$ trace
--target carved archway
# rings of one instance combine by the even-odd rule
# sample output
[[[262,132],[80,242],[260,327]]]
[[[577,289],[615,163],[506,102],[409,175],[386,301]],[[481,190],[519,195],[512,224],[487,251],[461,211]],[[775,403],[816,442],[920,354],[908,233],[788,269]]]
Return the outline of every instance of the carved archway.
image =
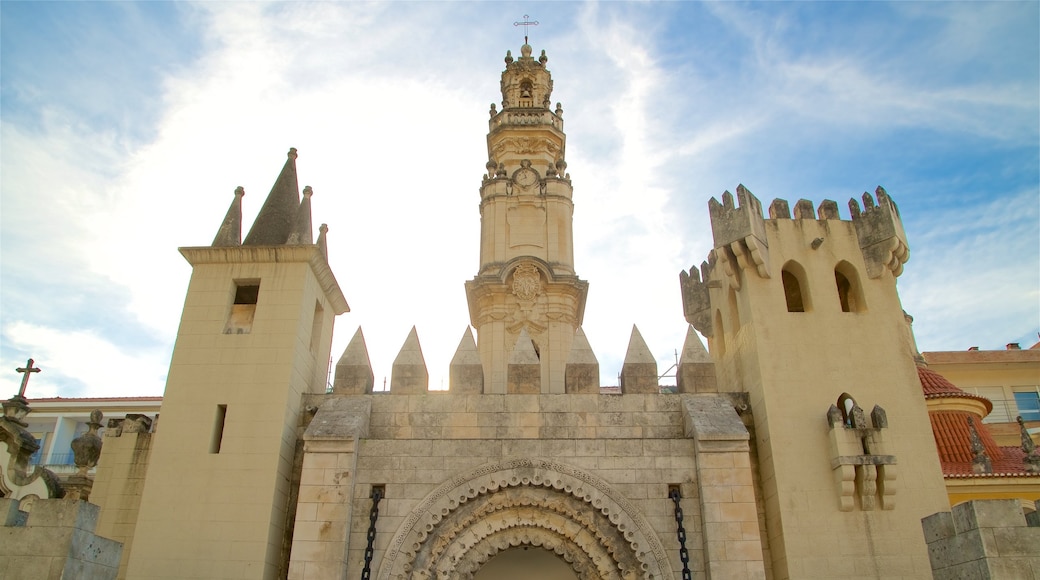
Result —
[[[566,464],[541,459],[521,458],[485,465],[452,478],[427,495],[402,523],[383,558],[378,576],[381,580],[428,579],[470,579],[482,565],[500,551],[519,546],[537,546],[554,552],[569,563],[579,578],[673,580],[673,574],[660,541],[646,520],[635,506],[603,480]]]

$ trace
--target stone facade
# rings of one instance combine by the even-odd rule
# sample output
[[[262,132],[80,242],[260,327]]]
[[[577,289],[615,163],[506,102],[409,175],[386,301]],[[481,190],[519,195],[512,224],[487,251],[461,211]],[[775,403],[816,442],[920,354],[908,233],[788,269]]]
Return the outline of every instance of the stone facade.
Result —
[[[600,390],[598,361],[581,327],[588,284],[576,275],[571,227],[573,187],[566,169],[562,105],[552,106],[548,59],[524,45],[518,60],[508,53],[501,79],[502,109],[490,108],[487,169],[480,188],[480,269],[466,285],[471,320],[451,364],[449,391],[432,392],[418,334],[413,328],[394,363],[389,393],[373,393],[373,372],[360,328],[337,363],[331,393],[324,389],[334,318],[348,307],[326,260],[325,226],[312,244],[309,187],[299,196],[294,149],[248,235],[242,239],[240,189],[211,246],[180,249],[193,268],[162,410],[162,430],[107,439],[95,493],[130,552],[122,571],[126,578],[461,579],[529,577],[546,562],[558,564],[550,579],[923,578],[931,571],[920,519],[947,507],[943,482],[895,283],[909,252],[896,205],[883,189],[850,203],[851,220],[841,220],[834,201],[796,203],[774,200],[765,219],[760,201],[742,186],[709,203],[715,246],[705,263],[679,277],[689,331],[677,370],[678,394],[661,390],[655,358],[634,326],[617,394]]]
[[[19,511],[19,501],[0,497],[0,577],[23,580],[60,580],[74,578],[78,580],[115,580],[123,547],[119,542],[96,535],[95,530],[99,513],[98,506],[76,499],[40,499],[33,502],[30,513]]]

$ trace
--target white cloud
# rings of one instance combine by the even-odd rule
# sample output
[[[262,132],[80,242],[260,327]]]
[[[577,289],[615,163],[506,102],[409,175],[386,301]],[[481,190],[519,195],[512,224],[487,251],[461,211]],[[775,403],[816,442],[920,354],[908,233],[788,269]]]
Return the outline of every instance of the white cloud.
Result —
[[[91,331],[70,331],[66,328],[57,328],[22,322],[15,322],[5,326],[5,341],[15,338],[21,346],[33,354],[36,366],[43,371],[31,378],[26,394],[30,398],[55,397],[143,396],[161,394],[164,387],[166,371],[169,363],[169,353],[163,349],[127,351]],[[13,379],[5,373],[1,379],[6,391],[17,392],[20,377]],[[66,387],[71,384],[81,386],[71,393]]]
[[[499,100],[497,76],[505,48],[519,49],[482,27],[493,10],[477,5],[452,5],[457,18],[449,23],[440,4],[298,4],[208,3],[184,8],[202,40],[196,61],[162,73],[161,113],[148,145],[133,147],[116,131],[98,133],[55,110],[40,133],[3,123],[4,273],[12,261],[33,255],[41,267],[92,289],[107,283],[126,311],[108,325],[133,329],[170,348],[190,270],[175,247],[209,244],[238,184],[244,186],[246,228],[259,209],[291,145],[298,148],[300,184],[314,186],[314,224],[329,223],[330,260],[353,311],[339,318],[332,358],[337,358],[358,325],[363,327],[379,384],[413,324],[417,326],[434,387],[439,386],[468,320],[463,284],[478,269],[478,188],[484,168],[487,103]],[[769,162],[777,155],[798,153],[803,136],[791,132],[809,120],[812,133],[884,133],[902,125],[1014,144],[1036,142],[1035,97],[1029,79],[1001,78],[995,89],[981,81],[932,85],[916,81],[886,52],[865,52],[838,43],[824,53],[797,54],[790,19],[757,18],[735,5],[708,4],[734,46],[734,69],[719,77],[688,55],[664,54],[665,28],[653,6],[583,4],[575,21],[553,30],[545,44],[556,83],[553,101],[563,101],[569,141],[567,161],[575,186],[575,256],[577,273],[591,283],[584,330],[600,359],[604,383],[614,383],[634,322],[665,370],[685,336],[677,277],[678,270],[701,262],[711,242],[705,200],[751,175],[767,189],[805,176],[807,194],[837,186]],[[950,311],[976,316],[975,295],[993,296],[985,285],[935,296],[918,289],[949,286],[942,274],[958,267],[959,254],[977,258],[981,278],[1005,280],[1025,302],[1037,303],[1013,257],[997,251],[1008,237],[980,238],[973,247],[931,241],[925,225],[909,232],[915,255],[904,278],[907,305],[934,304],[913,313],[928,344],[933,333],[926,320]],[[20,349],[47,348],[48,358],[82,362],[72,342],[39,343],[59,330],[60,322],[4,311],[4,340]],[[68,325],[84,345],[106,352],[100,324]],[[980,318],[998,333],[1029,308],[1017,305],[998,318]],[[47,216],[32,228],[9,226],[14,212]],[[1027,235],[1036,213],[1021,222],[1002,235]],[[966,329],[946,325],[933,335],[964,334]],[[864,166],[848,170],[872,172],[888,168]],[[838,142],[814,137],[817,148]],[[36,277],[41,295],[47,275]]]

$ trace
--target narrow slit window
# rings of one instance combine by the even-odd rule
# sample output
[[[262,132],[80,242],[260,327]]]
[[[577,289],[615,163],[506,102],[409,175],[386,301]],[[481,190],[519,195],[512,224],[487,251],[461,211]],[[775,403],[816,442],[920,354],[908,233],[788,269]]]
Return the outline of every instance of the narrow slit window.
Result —
[[[320,301],[316,301],[315,304],[310,341],[310,348],[311,352],[316,354],[319,349],[322,337],[322,332],[324,316],[323,308]]]
[[[247,334],[251,332],[259,294],[259,281],[236,281],[233,300],[227,322],[224,329],[224,334]]]
[[[227,411],[227,404],[219,404],[217,406],[213,434],[210,446],[210,454],[216,454],[220,452],[222,443]]]

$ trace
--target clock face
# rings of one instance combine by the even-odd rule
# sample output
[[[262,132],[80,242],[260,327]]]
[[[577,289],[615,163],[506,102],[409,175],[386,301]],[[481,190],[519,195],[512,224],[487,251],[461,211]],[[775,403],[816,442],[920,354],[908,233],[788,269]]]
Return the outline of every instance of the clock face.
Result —
[[[525,168],[517,172],[514,179],[517,184],[523,187],[527,187],[532,185],[537,182],[538,178],[536,174],[533,170]]]

